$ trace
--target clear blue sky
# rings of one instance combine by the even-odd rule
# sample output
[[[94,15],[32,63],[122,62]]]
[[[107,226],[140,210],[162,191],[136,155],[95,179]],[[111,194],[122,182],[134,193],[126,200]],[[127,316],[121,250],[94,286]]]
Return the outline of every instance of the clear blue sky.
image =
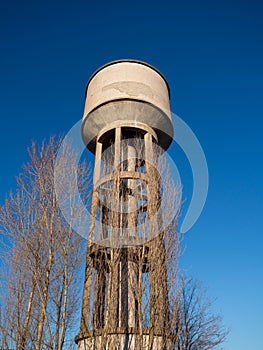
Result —
[[[1,146],[0,199],[2,204],[8,190],[15,186],[15,179],[27,157],[26,148],[33,139],[40,141],[50,135],[68,131],[82,116],[86,82],[93,71],[110,60],[122,58],[132,58],[144,60],[159,68],[167,78],[170,84],[172,110],[185,120],[198,137],[206,154],[210,177],[210,185],[207,203],[199,220],[186,237],[187,250],[183,259],[185,266],[191,266],[190,272],[209,288],[209,295],[218,297],[214,309],[223,313],[225,323],[232,328],[225,350],[262,350],[263,276],[262,248],[263,244],[263,169],[262,160],[263,138],[263,63],[263,4],[256,0],[216,1],[114,1],[22,1],[1,1],[0,15],[1,37],[1,77],[0,82]],[[185,184],[186,205],[189,198],[186,179]]]

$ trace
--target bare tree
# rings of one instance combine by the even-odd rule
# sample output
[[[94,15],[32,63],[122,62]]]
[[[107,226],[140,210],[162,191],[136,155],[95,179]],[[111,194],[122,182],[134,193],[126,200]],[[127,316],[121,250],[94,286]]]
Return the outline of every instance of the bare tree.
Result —
[[[192,279],[181,276],[180,292],[178,293],[178,297],[173,307],[172,328],[172,333],[174,337],[174,341],[177,350],[206,350],[218,348],[224,342],[229,331],[223,324],[221,315],[215,315],[211,309],[213,303],[206,295],[204,288],[197,282]]]
[[[20,350],[31,349],[49,349],[60,350],[64,348],[70,348],[69,341],[73,339],[76,331],[75,324],[79,310],[80,271],[83,258],[83,239],[75,233],[70,225],[61,214],[54,187],[54,169],[57,152],[62,140],[51,137],[48,143],[43,142],[39,150],[34,142],[29,150],[30,160],[25,166],[17,181],[17,189],[15,194],[10,194],[4,205],[0,207],[0,230],[3,235],[2,246],[5,256],[5,276],[2,276],[6,289],[2,288],[1,302],[3,302],[1,330],[3,342],[7,345]],[[84,203],[88,192],[89,171],[84,163],[77,166],[76,162],[77,156],[69,145],[62,152],[60,166],[65,168],[61,173],[61,186],[67,185],[69,194],[71,184],[67,182],[67,175],[71,172],[78,172],[79,190],[83,195]],[[74,208],[75,215],[81,216],[81,210],[76,209],[77,204],[72,189],[72,195],[67,198],[70,208]]]

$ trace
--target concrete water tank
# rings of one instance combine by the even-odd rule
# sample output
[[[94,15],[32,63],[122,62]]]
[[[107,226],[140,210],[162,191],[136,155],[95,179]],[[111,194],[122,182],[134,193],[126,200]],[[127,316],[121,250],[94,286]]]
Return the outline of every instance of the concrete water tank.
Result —
[[[117,60],[106,64],[98,69],[91,77],[87,85],[86,96],[82,127],[82,133],[83,141],[93,153],[95,150],[95,145],[97,137],[110,130],[120,125],[143,129],[152,128],[158,136],[158,143],[163,149],[167,149],[171,142],[173,135],[173,126],[171,117],[170,106],[169,86],[165,78],[158,70],[147,63],[135,60]]]

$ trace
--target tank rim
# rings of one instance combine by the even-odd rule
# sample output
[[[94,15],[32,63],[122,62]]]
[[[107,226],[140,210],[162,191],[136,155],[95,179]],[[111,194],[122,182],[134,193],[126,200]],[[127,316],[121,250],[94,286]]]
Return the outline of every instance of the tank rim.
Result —
[[[85,96],[87,95],[87,90],[90,83],[93,79],[100,71],[109,66],[120,63],[125,63],[127,62],[139,64],[146,66],[150,68],[160,75],[164,81],[167,87],[168,91],[169,98],[170,100],[170,88],[167,80],[161,71],[160,71],[152,65],[146,62],[141,60],[132,59],[126,58],[128,59],[124,59],[114,60],[109,62],[103,65],[96,70],[94,72],[90,77],[87,83],[86,87]]]

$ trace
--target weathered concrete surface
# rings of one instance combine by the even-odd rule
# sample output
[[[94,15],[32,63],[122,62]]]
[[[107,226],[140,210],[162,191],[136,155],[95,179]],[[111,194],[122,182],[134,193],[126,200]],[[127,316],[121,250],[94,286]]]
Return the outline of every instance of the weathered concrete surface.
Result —
[[[167,83],[163,76],[156,70],[144,62],[132,61],[118,61],[104,66],[92,77],[88,84],[87,89],[83,120],[82,134],[84,142],[88,146],[90,150],[94,151],[94,144],[96,137],[101,130],[109,125],[118,121],[127,122],[135,121],[149,126],[155,130],[158,135],[160,146],[166,149],[169,145],[173,136],[173,128],[170,111],[169,90]]]

